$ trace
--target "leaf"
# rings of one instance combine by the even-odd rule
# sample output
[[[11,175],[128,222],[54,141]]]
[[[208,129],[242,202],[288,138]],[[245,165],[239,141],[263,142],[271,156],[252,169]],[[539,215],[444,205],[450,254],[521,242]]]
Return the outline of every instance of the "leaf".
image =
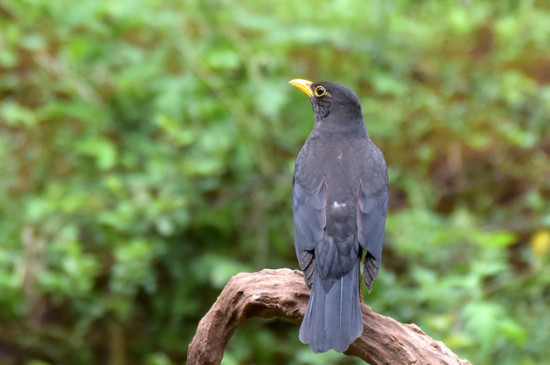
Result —
[[[517,241],[517,237],[514,233],[507,231],[502,231],[498,232],[477,232],[472,235],[474,240],[479,244],[488,248],[503,248],[509,246]]]
[[[36,118],[33,111],[13,101],[6,100],[0,104],[0,120],[4,120],[7,124],[12,126],[21,125],[30,126],[36,122]]]
[[[475,336],[475,337],[481,344],[483,352],[489,350],[500,327],[500,323],[504,317],[502,308],[500,305],[490,302],[479,301],[468,304],[463,311],[466,322],[465,326],[467,330]]]
[[[209,253],[203,256],[193,264],[193,270],[204,280],[208,280],[215,288],[223,288],[230,278],[241,272],[247,272],[251,270],[249,266],[223,256]]]
[[[502,333],[507,337],[515,342],[520,346],[524,346],[527,341],[527,334],[524,328],[519,324],[515,321],[509,318],[503,320],[500,326]]]
[[[40,34],[35,34],[31,33],[24,36],[21,43],[21,46],[26,49],[32,51],[39,51],[44,49],[46,44],[44,37]]]
[[[240,64],[240,57],[238,53],[234,50],[230,48],[226,47],[216,47],[204,55],[206,65],[212,69],[218,71],[227,70],[231,70],[237,68]]]
[[[90,156],[95,158],[98,168],[105,170],[112,168],[116,164],[117,160],[117,151],[115,146],[113,142],[103,137],[96,137],[85,140],[77,145],[77,149],[81,154]]]

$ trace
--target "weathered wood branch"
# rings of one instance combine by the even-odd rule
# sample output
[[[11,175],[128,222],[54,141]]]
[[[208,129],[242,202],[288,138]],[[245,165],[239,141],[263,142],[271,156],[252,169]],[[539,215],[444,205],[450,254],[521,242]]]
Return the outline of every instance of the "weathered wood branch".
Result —
[[[284,269],[272,270],[266,269],[255,273],[242,273],[235,276],[229,281],[212,307],[199,323],[196,333],[189,347],[187,365],[206,364],[220,364],[225,347],[235,329],[252,317],[283,317],[297,323],[301,322],[305,311],[310,293],[300,272]],[[440,364],[469,365],[468,361],[459,359],[446,345],[429,337],[416,324],[403,324],[392,319],[373,312],[367,305],[361,304],[364,326],[363,333],[348,349],[345,354],[359,357],[372,365],[389,364]]]

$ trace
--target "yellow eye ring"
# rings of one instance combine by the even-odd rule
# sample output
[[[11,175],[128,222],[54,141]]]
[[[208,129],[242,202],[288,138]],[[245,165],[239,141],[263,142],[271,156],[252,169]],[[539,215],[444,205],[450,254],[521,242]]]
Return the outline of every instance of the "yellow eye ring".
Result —
[[[315,96],[318,97],[322,97],[326,95],[327,93],[326,88],[321,85],[320,85],[315,88]]]

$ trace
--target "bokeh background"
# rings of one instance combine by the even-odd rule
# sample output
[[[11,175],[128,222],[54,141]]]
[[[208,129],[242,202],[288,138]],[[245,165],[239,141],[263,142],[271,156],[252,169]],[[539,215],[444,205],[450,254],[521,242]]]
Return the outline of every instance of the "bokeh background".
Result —
[[[0,364],[42,365],[47,364],[171,365],[185,363],[187,348],[199,322],[232,274],[266,268],[297,267],[293,246],[291,187],[294,159],[312,127],[312,111],[306,96],[286,83],[293,78],[336,81],[351,87],[360,97],[369,134],[385,154],[389,166],[390,198],[383,267],[372,292],[364,299],[374,310],[403,322],[412,322],[474,364],[526,365],[547,363],[550,356],[550,5],[548,1],[437,0],[301,1],[86,0],[3,0],[0,4]],[[237,330],[228,347],[222,364],[351,364],[359,361],[334,352],[317,356],[298,340],[298,326],[284,320],[254,320]]]

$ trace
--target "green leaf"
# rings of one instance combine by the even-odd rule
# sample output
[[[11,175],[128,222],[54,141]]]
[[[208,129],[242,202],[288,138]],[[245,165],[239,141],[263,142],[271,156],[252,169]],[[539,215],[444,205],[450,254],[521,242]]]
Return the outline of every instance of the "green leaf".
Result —
[[[502,333],[508,338],[512,340],[521,346],[524,346],[527,341],[527,334],[525,330],[522,326],[512,319],[508,318],[503,320],[500,326]]]
[[[479,301],[468,304],[463,311],[466,321],[466,328],[477,340],[481,345],[483,351],[488,351],[490,348],[498,332],[501,327],[501,323],[504,318],[503,308],[498,304],[490,302]]]
[[[498,232],[476,232],[473,236],[475,242],[479,244],[488,248],[504,248],[509,246],[517,241],[517,237],[514,233],[506,231],[502,231]]]
[[[112,168],[116,164],[117,160],[117,150],[113,142],[105,138],[101,137],[96,137],[85,140],[79,143],[77,148],[80,153],[84,155],[90,156],[95,158],[98,168],[105,170]]]
[[[8,125],[15,126],[19,125],[30,126],[34,124],[37,120],[33,111],[15,102],[7,100],[0,104],[0,119],[4,120]]]

